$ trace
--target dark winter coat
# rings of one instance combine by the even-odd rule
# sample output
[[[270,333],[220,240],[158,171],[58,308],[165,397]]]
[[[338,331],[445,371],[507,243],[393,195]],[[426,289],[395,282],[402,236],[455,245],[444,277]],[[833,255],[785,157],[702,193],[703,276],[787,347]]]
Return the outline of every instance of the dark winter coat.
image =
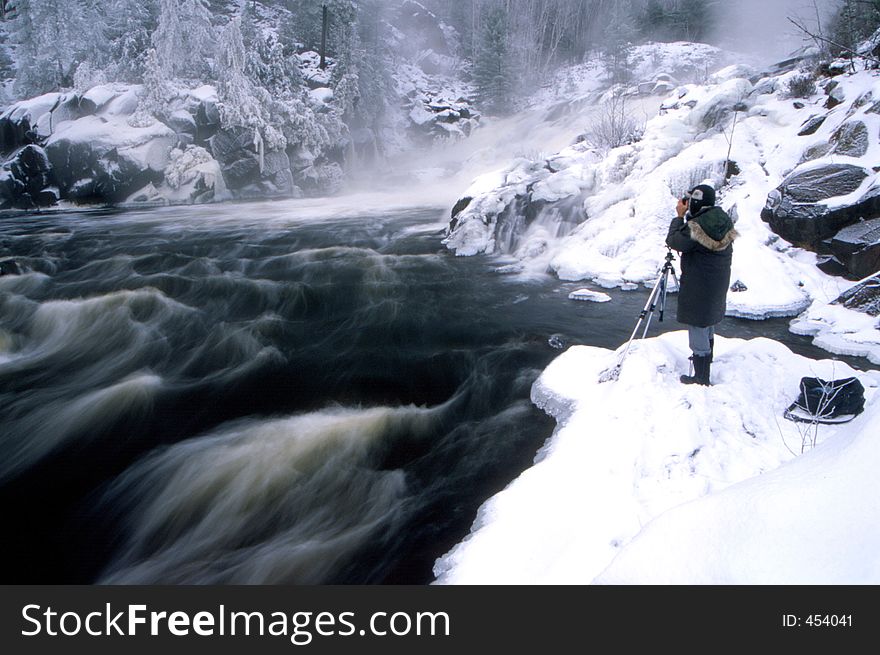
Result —
[[[720,323],[725,315],[726,297],[730,282],[733,242],[738,235],[729,216],[719,206],[705,208],[688,220],[678,217],[672,219],[666,242],[668,246],[681,253],[681,275],[677,318],[680,323],[698,327],[708,327]]]

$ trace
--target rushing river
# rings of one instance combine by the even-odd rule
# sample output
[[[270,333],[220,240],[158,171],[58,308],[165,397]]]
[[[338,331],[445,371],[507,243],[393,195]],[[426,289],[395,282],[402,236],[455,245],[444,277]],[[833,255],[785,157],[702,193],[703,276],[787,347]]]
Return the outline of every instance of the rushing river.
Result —
[[[0,219],[0,257],[13,255],[25,274],[0,277],[0,501],[4,512],[0,562],[3,583],[427,583],[435,560],[466,535],[480,504],[528,467],[555,424],[529,403],[530,384],[564,346],[582,343],[615,348],[628,338],[648,291],[611,292],[614,302],[599,304],[568,301],[568,292],[581,286],[546,276],[530,279],[500,273],[502,262],[489,257],[455,258],[441,246],[444,212],[437,210],[313,212],[302,201],[109,212],[61,213]],[[809,356],[828,356],[786,331],[786,321],[727,321],[720,330],[725,336],[770,336]],[[679,329],[671,316],[651,331]]]

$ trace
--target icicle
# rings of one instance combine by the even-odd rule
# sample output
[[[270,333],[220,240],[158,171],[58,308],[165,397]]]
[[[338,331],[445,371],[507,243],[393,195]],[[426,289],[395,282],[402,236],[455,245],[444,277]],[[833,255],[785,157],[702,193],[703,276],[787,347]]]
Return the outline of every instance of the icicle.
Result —
[[[258,129],[255,129],[253,145],[257,151],[259,159],[259,169],[261,176],[264,169],[264,142],[262,137]]]

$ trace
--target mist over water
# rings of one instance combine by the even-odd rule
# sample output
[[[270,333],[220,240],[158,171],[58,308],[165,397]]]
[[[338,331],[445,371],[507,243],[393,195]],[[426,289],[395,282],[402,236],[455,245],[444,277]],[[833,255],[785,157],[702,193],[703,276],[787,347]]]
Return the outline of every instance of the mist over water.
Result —
[[[716,16],[717,28],[711,40],[723,47],[755,56],[765,65],[784,59],[793,52],[806,45],[814,45],[809,38],[794,26],[787,18],[792,17],[812,29],[820,24],[827,31],[827,22],[840,5],[840,0],[818,0],[814,2],[806,0],[776,0],[769,2],[762,0],[738,0],[734,2],[715,3],[713,7]]]

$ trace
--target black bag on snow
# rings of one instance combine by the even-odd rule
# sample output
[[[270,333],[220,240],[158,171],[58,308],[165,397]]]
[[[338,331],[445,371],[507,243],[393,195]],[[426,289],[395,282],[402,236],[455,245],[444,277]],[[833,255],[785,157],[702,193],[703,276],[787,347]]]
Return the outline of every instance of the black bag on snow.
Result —
[[[864,410],[864,386],[854,377],[837,380],[828,381],[813,377],[803,377],[800,383],[800,394],[796,401],[788,407],[784,414],[785,418],[797,422],[820,423],[844,423],[850,421]]]

